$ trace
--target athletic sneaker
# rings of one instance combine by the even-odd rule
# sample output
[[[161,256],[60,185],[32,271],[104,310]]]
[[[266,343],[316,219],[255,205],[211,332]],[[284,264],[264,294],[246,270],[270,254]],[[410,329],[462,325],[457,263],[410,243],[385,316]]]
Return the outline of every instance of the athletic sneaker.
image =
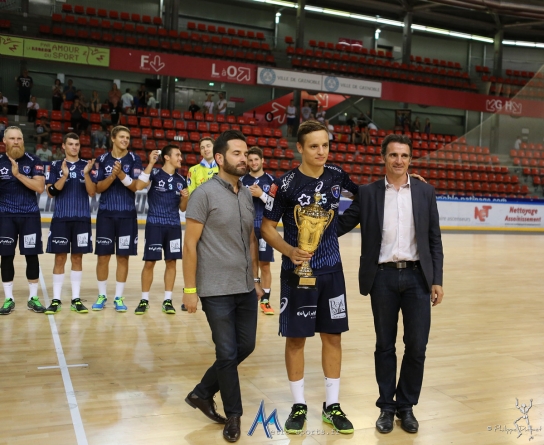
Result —
[[[88,313],[88,309],[84,306],[80,299],[81,298],[76,298],[71,301],[71,311],[74,311],[78,313]]]
[[[307,404],[293,404],[291,412],[285,423],[284,431],[289,434],[300,434],[303,430],[306,419],[307,413]]]
[[[97,301],[92,306],[92,310],[95,311],[99,311],[103,309],[106,306],[107,298],[105,295],[98,295]]]
[[[143,315],[148,309],[149,308],[149,304],[148,300],[142,299],[141,299],[136,309],[135,310],[135,314],[138,315]]]
[[[182,303],[181,308],[182,311],[187,311],[187,310],[186,306]]]
[[[9,298],[5,299],[4,303],[0,309],[0,315],[7,315],[14,311],[15,305],[15,303],[13,299]]]
[[[124,297],[120,296],[116,296],[114,299],[114,307],[117,312],[126,312],[127,310],[127,306],[123,303]]]
[[[27,306],[29,310],[32,310],[37,313],[44,313],[45,311],[45,307],[41,305],[40,300],[39,302],[39,297],[35,296],[34,297],[33,297],[27,302]]]
[[[354,429],[352,424],[347,418],[345,414],[341,409],[339,403],[332,404],[327,408],[324,401],[323,405],[322,420],[327,423],[331,424],[336,431],[343,434],[350,434],[354,432]]]
[[[62,304],[61,300],[57,299],[53,299],[49,307],[46,309],[45,314],[48,315],[54,314],[60,312],[61,310]]]
[[[260,305],[261,311],[267,315],[273,315],[274,313],[274,311],[272,307],[270,306],[269,302],[270,301],[266,299],[260,301]]]
[[[171,299],[167,299],[163,301],[162,310],[164,313],[169,314],[174,314],[176,313],[175,309],[172,304],[172,300]]]

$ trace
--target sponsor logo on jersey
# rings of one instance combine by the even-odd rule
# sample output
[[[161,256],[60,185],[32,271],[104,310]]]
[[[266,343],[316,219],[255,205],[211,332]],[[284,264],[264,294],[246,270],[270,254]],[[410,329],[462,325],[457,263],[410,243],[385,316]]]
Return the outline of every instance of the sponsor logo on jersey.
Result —
[[[170,252],[173,253],[179,253],[181,248],[181,244],[180,239],[170,240]]]
[[[112,244],[112,240],[108,238],[104,237],[97,237],[96,241],[97,245],[110,245]]]
[[[63,237],[53,237],[51,241],[52,243],[57,245],[64,246],[68,245],[68,239]]]
[[[345,297],[343,293],[337,297],[329,299],[329,307],[330,311],[331,319],[338,319],[346,317],[346,312]]]
[[[270,186],[269,193],[268,191],[269,196],[274,197],[276,196],[276,193],[278,189],[278,186],[274,183]]]
[[[24,237],[24,247],[27,248],[35,248],[36,246],[36,233],[32,234],[26,235]]]
[[[77,234],[77,246],[80,247],[87,247],[88,245],[89,238],[88,233],[79,233],[81,234]]]
[[[122,236],[118,238],[118,243],[119,249],[129,249],[130,245],[130,235],[126,235],[128,236]]]

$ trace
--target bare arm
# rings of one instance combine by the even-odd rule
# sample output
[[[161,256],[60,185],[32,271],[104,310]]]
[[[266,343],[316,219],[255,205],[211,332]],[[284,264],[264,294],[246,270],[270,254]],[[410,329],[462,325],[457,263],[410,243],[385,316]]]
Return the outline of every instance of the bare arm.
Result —
[[[144,174],[150,175],[154,166],[157,161],[158,157],[160,154],[160,150],[155,150],[150,153],[149,158],[149,162],[147,166],[144,171]],[[133,183],[128,188],[132,190],[134,191],[138,190],[142,190],[150,185],[149,181],[145,182],[139,179],[133,181]],[[132,185],[134,185],[136,189],[132,189]],[[125,177],[121,178],[121,180]]]
[[[202,235],[204,225],[196,220],[187,218],[186,223],[183,250],[183,255],[184,261],[182,261],[184,282],[185,288],[196,288],[197,254],[197,245]],[[190,314],[196,312],[198,297],[197,293],[186,294],[184,291],[183,298],[183,303]]]
[[[186,188],[181,191],[181,195],[179,209],[183,212],[187,211],[186,210],[189,198],[189,192]]]
[[[258,242],[254,231],[253,229],[250,238],[250,248],[252,256],[252,261],[253,277],[258,279],[259,275],[259,253]],[[255,288],[257,295],[259,299],[265,294],[262,288],[260,283],[255,282]]]
[[[284,240],[276,229],[278,222],[265,218],[263,218],[261,229],[261,235],[269,245],[283,254],[290,258],[294,265],[298,265],[306,260],[310,260],[313,254],[311,254],[289,244]]]
[[[85,184],[86,190],[89,196],[92,197],[96,194],[97,184],[95,184],[92,180],[90,176],[90,172],[95,162],[95,158],[87,162],[87,164],[84,169],[84,174]]]

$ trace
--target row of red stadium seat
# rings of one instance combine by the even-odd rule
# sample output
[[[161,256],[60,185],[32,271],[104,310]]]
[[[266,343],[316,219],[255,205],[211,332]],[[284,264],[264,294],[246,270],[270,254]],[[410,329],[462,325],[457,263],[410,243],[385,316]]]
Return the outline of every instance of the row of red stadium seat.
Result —
[[[141,15],[137,13],[121,12],[114,10],[108,10],[100,8],[89,7],[85,7],[81,5],[72,5],[65,2],[62,6],[62,13],[69,14],[73,13],[82,15],[84,14],[92,17],[96,16],[113,20],[130,21],[138,23],[139,22],[158,25],[162,25],[162,20],[159,16]],[[61,14],[53,14],[53,16],[62,16]]]
[[[203,33],[216,34],[234,37],[253,39],[262,40],[263,42],[266,38],[263,32],[257,32],[248,30],[229,28],[222,26],[218,26],[210,24],[207,25],[203,23],[187,22],[187,29],[191,31],[197,31]]]

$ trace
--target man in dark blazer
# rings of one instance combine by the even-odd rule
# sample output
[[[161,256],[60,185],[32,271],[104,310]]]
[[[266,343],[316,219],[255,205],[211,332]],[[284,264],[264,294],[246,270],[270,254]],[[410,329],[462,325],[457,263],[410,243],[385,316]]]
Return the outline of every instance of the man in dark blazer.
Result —
[[[430,307],[439,304],[443,297],[443,252],[435,192],[433,187],[407,174],[412,155],[412,142],[407,136],[391,134],[383,140],[381,151],[386,171],[386,177],[371,184],[360,187],[353,203],[338,219],[338,236],[344,235],[360,223],[361,251],[359,277],[360,294],[366,295],[370,293],[376,336],[375,365],[376,378],[379,388],[379,397],[376,404],[382,411],[375,425],[380,433],[392,432],[395,412],[401,420],[401,426],[406,432],[416,433],[419,426],[411,408],[417,404],[422,385],[426,347],[430,328]],[[397,362],[395,347],[399,309],[403,315],[405,349],[398,384],[396,380]]]

